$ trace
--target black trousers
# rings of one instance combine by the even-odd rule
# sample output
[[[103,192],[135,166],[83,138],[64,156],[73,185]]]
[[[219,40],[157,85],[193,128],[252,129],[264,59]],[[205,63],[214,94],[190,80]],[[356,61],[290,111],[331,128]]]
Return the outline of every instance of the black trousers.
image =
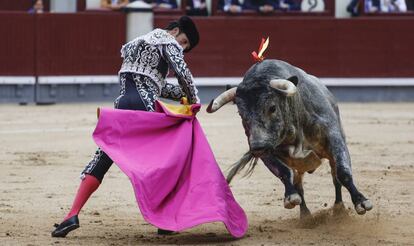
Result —
[[[157,88],[154,82],[148,77],[142,75],[127,73],[122,73],[120,76],[120,83],[121,87],[120,92],[120,96],[115,100],[114,104],[115,108],[120,109],[154,111],[155,109],[155,102],[158,98],[157,93]],[[92,159],[81,173],[81,179],[86,174],[94,176],[101,182],[109,169],[113,163],[111,158],[98,147]]]

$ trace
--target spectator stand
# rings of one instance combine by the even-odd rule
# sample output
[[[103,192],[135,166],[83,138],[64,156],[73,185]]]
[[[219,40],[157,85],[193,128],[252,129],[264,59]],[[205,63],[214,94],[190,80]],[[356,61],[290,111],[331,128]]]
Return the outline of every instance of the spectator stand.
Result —
[[[0,11],[15,11],[26,12],[33,7],[33,0],[0,0]],[[43,0],[44,11],[49,11],[50,9],[50,0]]]
[[[191,0],[177,0],[178,9],[174,9],[156,8],[153,9],[155,18],[156,17],[159,16],[174,16],[176,17],[188,14],[187,7],[189,7],[190,6],[189,1],[193,1]],[[212,15],[212,9],[213,11],[212,4],[212,0],[206,0],[207,8],[209,15]]]
[[[166,16],[164,15],[171,16],[181,16],[185,14],[186,2],[186,0],[177,0],[177,6],[179,6],[175,9],[171,9],[155,7],[153,9],[154,17],[157,16]]]
[[[0,3],[0,11],[18,11],[25,12],[32,8],[33,6],[33,1],[35,0],[1,0]],[[84,11],[86,8],[86,2],[91,0],[76,0],[77,8],[77,12]],[[42,0],[44,8],[44,12],[50,12],[51,6],[51,1],[54,1],[52,0]],[[62,1],[60,0],[53,0],[56,1]]]
[[[112,10],[104,8],[101,7],[101,0],[78,0],[78,11],[95,12],[112,12],[115,10]]]
[[[407,4],[407,11],[405,12],[383,12],[379,10],[380,11],[374,12],[369,12],[366,7],[366,5],[369,0],[360,0],[359,11],[361,14],[361,16],[374,17],[388,17],[386,16],[393,17],[405,17],[414,16],[414,12],[413,7],[414,1],[412,0],[405,0]]]
[[[323,0],[324,2],[325,10],[321,11],[313,11],[291,10],[283,10],[277,9],[273,12],[264,14],[258,12],[254,10],[242,10],[242,12],[235,14],[228,13],[222,10],[218,10],[218,6],[219,0],[212,0],[212,15],[215,16],[266,16],[273,17],[296,16],[309,16],[313,17],[318,16],[335,17],[335,0]],[[304,5],[303,8],[308,9]]]

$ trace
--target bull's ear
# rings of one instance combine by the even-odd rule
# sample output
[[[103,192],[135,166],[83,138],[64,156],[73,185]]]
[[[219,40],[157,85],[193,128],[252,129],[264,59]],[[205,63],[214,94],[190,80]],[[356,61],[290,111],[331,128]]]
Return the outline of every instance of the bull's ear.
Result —
[[[299,80],[297,76],[293,76],[287,79],[287,80],[291,81],[296,87],[297,85],[299,81]]]

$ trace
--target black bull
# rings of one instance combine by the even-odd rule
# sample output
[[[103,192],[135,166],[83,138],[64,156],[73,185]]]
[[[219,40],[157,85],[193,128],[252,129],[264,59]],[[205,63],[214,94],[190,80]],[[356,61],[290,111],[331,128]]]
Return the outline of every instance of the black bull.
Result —
[[[350,194],[357,213],[362,214],[372,209],[372,204],[356,187],[353,181],[351,166],[351,161],[340,119],[338,107],[334,97],[322,83],[314,76],[308,74],[300,69],[280,60],[265,60],[252,66],[246,73],[242,82],[236,87],[226,91],[210,103],[207,111],[211,113],[232,100],[236,103],[248,141],[250,149],[239,162],[234,165],[228,176],[228,182],[242,169],[249,163],[250,167],[248,172],[252,172],[259,157],[272,173],[280,178],[285,187],[285,195],[284,204],[285,208],[292,208],[299,204],[301,217],[311,214],[305,203],[302,181],[305,172],[312,173],[321,163],[321,159],[328,159],[330,166],[336,195],[335,208],[343,208],[341,187],[345,186]]]

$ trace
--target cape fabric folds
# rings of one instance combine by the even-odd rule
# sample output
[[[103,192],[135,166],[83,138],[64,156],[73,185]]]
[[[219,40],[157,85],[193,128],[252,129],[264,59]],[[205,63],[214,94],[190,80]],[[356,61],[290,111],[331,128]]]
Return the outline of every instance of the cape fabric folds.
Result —
[[[229,187],[216,161],[202,129],[195,116],[201,105],[170,105],[157,101],[157,112],[109,109],[100,109],[99,118],[93,137],[96,143],[120,168],[129,178],[132,183],[138,205],[145,220],[159,228],[175,231],[183,230],[200,224],[209,222],[222,221],[230,233],[235,237],[242,237],[246,232],[248,225],[245,213],[235,200]]]

